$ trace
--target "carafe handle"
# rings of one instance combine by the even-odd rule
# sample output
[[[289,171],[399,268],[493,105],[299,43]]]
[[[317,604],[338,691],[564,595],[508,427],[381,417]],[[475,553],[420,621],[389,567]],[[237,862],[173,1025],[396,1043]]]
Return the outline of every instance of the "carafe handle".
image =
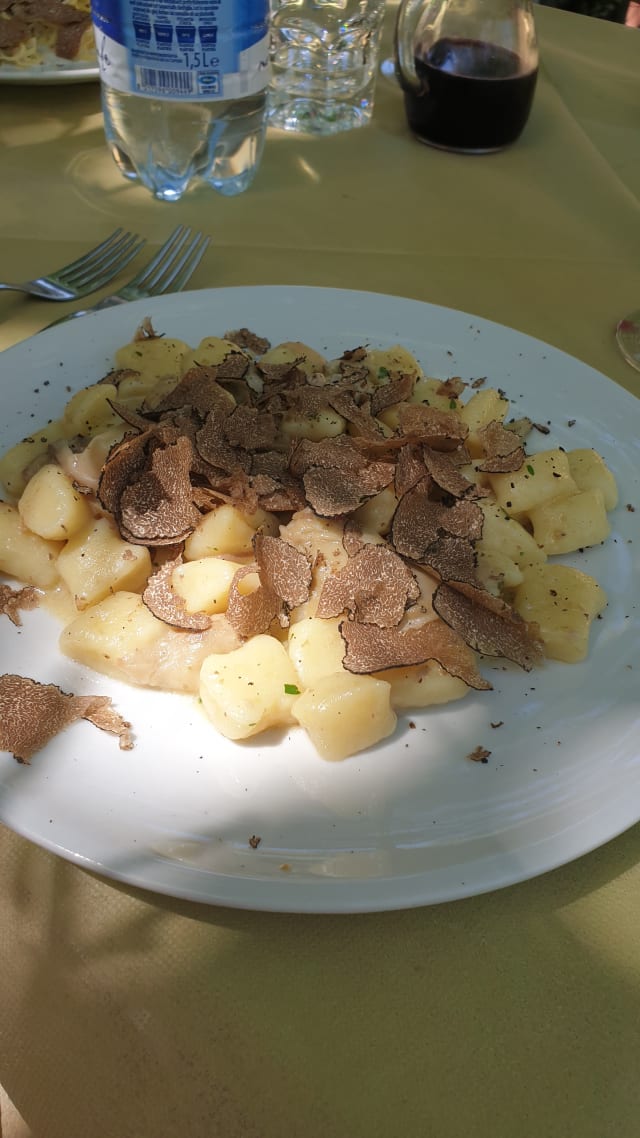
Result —
[[[414,35],[416,26],[421,10],[424,6],[426,0],[401,0],[397,13],[394,37],[394,48],[395,70],[397,80],[403,90],[415,93],[419,91],[422,85],[416,72],[415,65]]]

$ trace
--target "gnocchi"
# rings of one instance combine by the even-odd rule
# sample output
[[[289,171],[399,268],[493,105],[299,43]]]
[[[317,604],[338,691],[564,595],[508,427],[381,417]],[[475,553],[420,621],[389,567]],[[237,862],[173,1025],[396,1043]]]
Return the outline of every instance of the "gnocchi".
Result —
[[[37,471],[27,484],[18,502],[18,511],[25,526],[33,533],[45,539],[62,541],[70,539],[90,521],[92,516],[90,507],[85,498],[77,491],[72,482],[57,463],[48,463]]]
[[[211,725],[230,740],[245,740],[270,728],[303,727],[320,756],[335,761],[374,746],[395,732],[398,712],[460,700],[480,678],[477,666],[484,648],[465,640],[452,616],[443,621],[437,598],[468,579],[437,558],[442,549],[466,548],[465,570],[489,613],[508,607],[550,658],[572,664],[586,658],[592,622],[606,607],[606,593],[594,578],[550,559],[606,540],[618,493],[614,476],[595,450],[554,448],[527,455],[515,468],[492,464],[487,431],[505,442],[510,403],[502,391],[486,386],[465,397],[463,381],[432,378],[404,346],[358,349],[332,361],[299,340],[283,342],[260,352],[230,334],[206,337],[195,347],[146,329],[115,353],[115,372],[71,396],[60,418],[0,458],[0,475],[10,500],[0,503],[0,571],[55,597],[58,611],[72,610],[59,639],[62,653],[94,669],[135,684],[197,694]],[[195,378],[204,404],[176,403],[178,418],[162,420],[166,397]],[[313,414],[282,394],[282,378],[293,369],[317,408]],[[142,428],[130,429],[124,407],[144,418],[151,443],[141,449]],[[170,447],[183,464],[182,473],[164,462]],[[176,442],[177,422],[191,423]],[[126,455],[124,479],[116,463]],[[427,457],[433,435],[436,459]]]
[[[230,653],[213,653],[204,660],[200,673],[200,697],[207,715],[222,734],[231,739],[244,739],[261,732],[270,727],[291,724],[294,699],[299,693],[296,670],[284,646],[272,636],[258,635]]]
[[[396,716],[391,706],[391,687],[386,681],[363,675],[354,676],[343,671],[321,677],[301,694],[291,709],[298,723],[304,727],[319,753],[329,760],[342,759],[374,745],[393,733],[396,725]]]
[[[574,663],[584,659],[588,650],[589,631],[592,620],[601,613],[606,604],[606,596],[603,589],[593,578],[570,566],[543,563],[527,568],[515,593],[515,608],[526,620],[535,620],[539,626],[548,657],[570,663]]]

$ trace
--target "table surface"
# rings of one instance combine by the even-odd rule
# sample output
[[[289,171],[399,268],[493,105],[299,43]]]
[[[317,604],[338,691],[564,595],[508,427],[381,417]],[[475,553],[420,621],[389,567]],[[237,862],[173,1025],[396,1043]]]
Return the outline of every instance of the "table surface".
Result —
[[[637,1135],[640,1104],[640,826],[635,827],[602,848],[542,877],[481,897],[409,911],[351,916],[265,914],[196,906],[103,880],[0,828],[3,874],[0,904],[0,1080],[35,1138],[448,1138],[630,1138]],[[97,85],[0,86],[0,141],[3,145],[0,271],[4,279],[25,279],[71,259],[121,223],[159,244],[178,221],[210,230],[214,247],[192,279],[193,287],[269,284],[337,285],[413,297],[478,314],[534,335],[582,359],[637,395],[640,379],[619,357],[612,336],[617,318],[640,301],[640,37],[636,30],[540,7],[541,74],[530,122],[516,147],[488,158],[465,158],[422,147],[407,133],[400,94],[391,81],[379,79],[372,126],[323,141],[272,134],[254,187],[234,201],[197,191],[175,207],[158,203],[120,177],[105,149]],[[22,340],[53,318],[51,305],[5,293],[0,299],[0,349]]]

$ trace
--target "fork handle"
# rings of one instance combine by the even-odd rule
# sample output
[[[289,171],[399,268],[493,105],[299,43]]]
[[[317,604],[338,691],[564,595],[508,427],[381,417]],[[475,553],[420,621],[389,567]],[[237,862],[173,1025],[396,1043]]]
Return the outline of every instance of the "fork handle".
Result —
[[[44,331],[55,326],[77,318],[92,314],[98,311],[127,303],[124,298],[113,295],[103,298],[103,300],[87,309],[73,311],[63,316],[44,326],[40,331]]]
[[[71,315],[82,315],[112,307],[115,307],[129,302],[126,298],[117,294],[113,294],[104,298],[89,309],[74,313]]]
[[[3,283],[0,282],[0,290],[6,290],[19,291],[24,293],[28,293],[29,289],[24,286],[19,284]]]
[[[17,291],[37,298],[56,301],[64,301],[72,299],[68,291],[62,288],[58,289],[54,286],[49,286],[46,288],[38,286],[35,282],[29,285],[0,282],[0,290]]]

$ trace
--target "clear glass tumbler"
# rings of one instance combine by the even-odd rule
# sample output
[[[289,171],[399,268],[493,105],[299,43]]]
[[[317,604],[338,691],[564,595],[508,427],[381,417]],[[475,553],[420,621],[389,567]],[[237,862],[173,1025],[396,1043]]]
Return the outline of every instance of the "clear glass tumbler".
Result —
[[[411,132],[421,141],[439,148],[466,153],[488,153],[503,149],[519,137],[528,119],[534,95],[538,70],[538,48],[531,0],[401,0],[396,23],[395,44],[396,75],[404,91],[406,115]]]
[[[326,135],[366,125],[370,121],[373,110],[380,40],[385,8],[384,0],[271,0],[271,83],[269,97],[269,123],[281,129]]]

